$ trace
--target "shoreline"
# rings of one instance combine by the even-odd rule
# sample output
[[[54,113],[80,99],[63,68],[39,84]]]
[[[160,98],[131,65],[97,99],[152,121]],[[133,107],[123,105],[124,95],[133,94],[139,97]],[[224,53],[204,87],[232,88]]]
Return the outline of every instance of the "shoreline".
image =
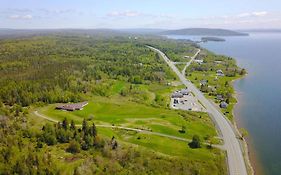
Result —
[[[242,140],[239,139],[240,146],[242,147],[243,155],[243,156],[245,160],[247,169],[249,172],[249,174],[253,175],[255,174],[255,170],[253,166],[252,165],[253,162],[251,162],[249,148],[249,142],[248,144],[247,139],[241,137],[241,134],[238,127],[237,116],[235,114],[235,108],[236,108],[239,101],[238,102],[238,97],[237,92],[234,87],[233,83],[247,76],[247,74],[242,77],[239,78],[232,81],[231,84],[232,85],[234,89],[234,93],[233,96],[236,100],[237,101],[234,105],[234,107],[232,111],[233,119],[233,124],[234,128],[238,134],[242,139]]]
[[[248,154],[245,154],[245,159],[247,162],[251,170],[251,174],[258,175],[262,175],[263,173],[264,172],[260,162],[257,156],[256,150],[254,148],[251,143],[251,139],[249,135],[248,137],[243,139],[243,146],[245,150],[243,151]],[[237,114],[240,106],[238,105],[241,105],[241,96],[239,99],[239,96],[237,92],[240,92],[234,88],[235,91],[234,92],[234,97],[237,101],[234,106],[232,113],[233,117],[234,115],[234,120],[233,122],[235,126],[235,129],[240,133],[238,129],[238,127],[245,128],[242,122],[239,120],[240,118],[239,114]],[[246,77],[249,74],[246,74],[246,75],[240,78],[236,79],[232,81],[232,86],[234,87],[233,84],[236,81],[238,81]]]
[[[245,161],[247,172],[251,175],[260,175],[260,173],[256,173],[256,170],[260,170],[260,168],[257,168],[258,163],[259,164],[254,152],[256,151],[252,151],[253,150],[253,147],[250,146],[249,139],[245,138],[241,139],[243,140],[239,139],[239,141],[238,141],[242,151],[243,157]],[[241,134],[238,127],[239,127],[240,124],[239,124],[237,115],[235,115],[235,109],[236,109],[239,102],[239,99],[237,94],[237,90],[235,89],[234,82],[238,81],[244,78],[249,74],[247,72],[246,74],[231,81],[230,84],[233,87],[234,91],[232,95],[236,99],[236,103],[235,103],[233,108],[231,112],[234,119],[230,120],[226,117],[227,121],[231,124],[234,131],[240,138],[241,136]],[[252,152],[254,153],[254,155],[250,154],[250,149],[248,148],[251,148],[251,153]],[[202,47],[205,49],[209,51],[210,51],[209,49]],[[211,52],[218,54],[212,51]],[[261,172],[263,172],[262,169]]]
[[[252,165],[253,162],[251,162],[250,154],[249,149],[249,142],[248,144],[247,139],[243,138],[242,141],[240,138],[239,141],[240,147],[242,148],[244,160],[245,160],[247,170],[250,175],[252,175],[256,174],[255,171],[254,167]],[[233,118],[232,123],[231,121],[229,122],[233,124],[233,127],[236,133],[241,137],[241,134],[238,128],[237,116],[235,114],[235,108],[236,108],[239,101],[237,93],[237,91],[234,86],[234,82],[237,81],[238,81],[244,78],[249,74],[247,72],[246,74],[238,78],[231,81],[231,86],[233,87],[234,91],[233,96],[236,100],[236,103],[235,103],[233,108],[231,112],[232,112]]]

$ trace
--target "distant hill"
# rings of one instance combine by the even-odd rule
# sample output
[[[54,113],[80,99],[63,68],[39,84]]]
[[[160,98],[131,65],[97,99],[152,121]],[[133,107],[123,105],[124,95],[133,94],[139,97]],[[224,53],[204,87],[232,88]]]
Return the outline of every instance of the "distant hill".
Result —
[[[154,28],[156,29],[152,28],[153,29],[147,28],[134,28],[130,29],[116,29],[119,31],[128,33],[133,34],[156,34],[166,31],[165,29],[160,29]]]
[[[238,32],[230,30],[223,29],[219,29],[201,28],[185,28],[187,29],[172,30],[168,30],[160,33],[163,35],[189,35],[206,36],[248,36],[248,34],[246,33]]]
[[[189,35],[212,36],[245,36],[249,34],[245,33],[234,31],[222,29],[195,28],[182,29],[176,30],[155,29],[143,28],[121,29],[108,29],[104,28],[94,29],[42,29],[14,29],[0,28],[0,39],[7,38],[29,37],[34,36],[57,35],[90,35],[88,36],[95,35],[107,36],[134,35]]]
[[[28,37],[37,36],[56,35],[85,35],[85,36],[89,35],[89,36],[93,35],[98,36],[96,35],[107,36],[112,36],[125,34],[121,32],[121,31],[109,29],[12,29],[0,28],[0,39],[3,38],[9,38]]]

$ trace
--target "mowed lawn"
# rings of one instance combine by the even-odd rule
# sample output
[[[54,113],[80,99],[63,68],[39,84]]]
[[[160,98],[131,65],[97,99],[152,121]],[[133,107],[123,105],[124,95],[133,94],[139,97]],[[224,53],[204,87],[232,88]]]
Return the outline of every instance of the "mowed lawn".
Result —
[[[207,136],[217,136],[215,128],[207,114],[203,113],[193,113],[182,111],[172,110],[164,108],[159,108],[143,104],[132,102],[125,98],[118,96],[108,98],[104,97],[96,97],[92,99],[89,103],[83,110],[71,112],[65,111],[56,110],[55,108],[56,104],[46,106],[38,109],[38,112],[49,117],[62,121],[65,117],[69,120],[74,120],[77,124],[81,124],[84,119],[91,119],[96,124],[102,124],[120,126],[124,126],[133,128],[137,128],[146,129],[152,131],[176,136],[186,138],[191,138],[195,134],[199,135],[202,139]],[[182,126],[186,126],[186,133],[180,133],[179,130],[181,130]],[[184,112],[184,117],[182,116]]]

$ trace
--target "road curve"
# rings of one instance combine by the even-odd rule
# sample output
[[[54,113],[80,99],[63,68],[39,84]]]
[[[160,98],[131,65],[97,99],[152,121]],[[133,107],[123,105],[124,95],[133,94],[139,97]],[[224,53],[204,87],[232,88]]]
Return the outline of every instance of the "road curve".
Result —
[[[224,148],[226,149],[227,155],[228,166],[229,174],[232,175],[247,175],[247,171],[244,159],[242,152],[242,148],[241,148],[238,140],[235,134],[235,132],[231,125],[221,112],[213,106],[209,100],[189,81],[185,78],[185,75],[181,73],[165,54],[158,49],[154,48],[150,46],[146,46],[149,48],[158,53],[165,61],[169,66],[176,74],[184,85],[188,87],[194,94],[197,99],[202,103],[211,117],[221,134],[224,141]],[[192,60],[196,57],[199,52],[195,54],[197,55],[192,58]],[[189,64],[191,63],[190,61]]]

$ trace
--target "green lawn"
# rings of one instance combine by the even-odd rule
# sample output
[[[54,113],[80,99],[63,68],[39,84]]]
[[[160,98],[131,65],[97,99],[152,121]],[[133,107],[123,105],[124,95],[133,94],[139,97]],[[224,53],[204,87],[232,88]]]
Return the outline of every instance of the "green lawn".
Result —
[[[65,117],[69,120],[74,120],[76,123],[81,124],[84,118],[87,119],[91,116],[94,116],[93,122],[97,124],[102,124],[126,126],[128,127],[148,129],[153,131],[177,136],[187,138],[192,138],[193,135],[196,134],[203,138],[207,135],[216,136],[216,132],[214,127],[212,123],[207,115],[202,113],[201,115],[196,116],[190,115],[190,112],[183,112],[187,117],[183,118],[179,111],[162,108],[158,108],[150,106],[144,104],[140,104],[129,101],[125,98],[119,97],[113,97],[109,98],[103,97],[95,97],[83,110],[79,111],[70,112],[66,111],[55,110],[55,104],[40,108],[38,110],[40,113],[58,120],[63,120]],[[184,134],[179,133],[178,130],[180,130],[182,126],[186,126],[187,132]]]

